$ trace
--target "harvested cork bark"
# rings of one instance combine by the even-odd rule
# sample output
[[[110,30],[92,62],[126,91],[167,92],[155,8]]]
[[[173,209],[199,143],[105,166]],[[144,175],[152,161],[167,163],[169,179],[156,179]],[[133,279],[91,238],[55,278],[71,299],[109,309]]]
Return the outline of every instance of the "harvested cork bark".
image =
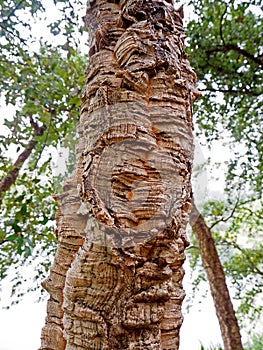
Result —
[[[198,95],[195,85],[196,76],[189,64],[184,49],[185,36],[182,23],[183,9],[175,10],[171,1],[143,0],[113,1],[98,0],[91,1],[85,17],[85,23],[90,31],[90,52],[86,75],[86,84],[83,90],[77,152],[78,161],[74,176],[66,182],[64,193],[60,197],[61,204],[57,222],[58,228],[58,251],[48,279],[43,285],[50,293],[47,321],[43,329],[41,350],[54,349],[109,349],[179,349],[179,332],[182,322],[181,305],[185,295],[182,285],[184,271],[182,265],[185,259],[184,249],[189,244],[185,233],[191,202],[191,175],[193,155],[192,115],[191,110],[192,103]]]

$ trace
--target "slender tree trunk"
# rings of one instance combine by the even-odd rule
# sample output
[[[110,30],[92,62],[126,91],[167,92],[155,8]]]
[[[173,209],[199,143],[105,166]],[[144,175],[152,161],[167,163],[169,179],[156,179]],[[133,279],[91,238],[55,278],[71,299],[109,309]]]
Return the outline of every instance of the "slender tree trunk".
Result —
[[[195,89],[195,76],[184,52],[184,32],[182,26],[182,10],[175,11],[171,1],[149,0],[110,1],[97,0],[91,1],[84,21],[90,29],[90,58],[86,74],[86,85],[82,96],[81,119],[79,129],[78,163],[75,175],[68,183],[60,197],[61,207],[58,217],[58,250],[49,278],[43,284],[50,294],[46,323],[42,333],[42,350],[124,349],[179,349],[179,331],[182,321],[181,306],[184,296],[182,285],[184,254],[185,247],[189,244],[185,234],[191,200],[191,176],[193,152],[192,120],[191,105],[197,93]],[[81,203],[76,193],[77,181]],[[82,245],[81,234],[85,238]]]
[[[204,219],[197,209],[194,203],[192,203],[190,218],[190,223],[196,236],[202,260],[208,279],[220,327],[225,350],[243,350],[241,339],[240,331],[226,283],[225,276],[215,245],[211,232],[206,224]]]

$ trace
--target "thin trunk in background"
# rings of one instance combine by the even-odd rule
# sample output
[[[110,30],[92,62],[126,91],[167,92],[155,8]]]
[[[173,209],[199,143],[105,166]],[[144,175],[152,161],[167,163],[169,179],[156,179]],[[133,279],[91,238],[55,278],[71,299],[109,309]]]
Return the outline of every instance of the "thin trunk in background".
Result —
[[[190,223],[195,234],[198,244],[204,268],[206,272],[210,287],[211,293],[220,327],[225,350],[243,350],[241,339],[240,331],[233,306],[226,283],[225,276],[222,265],[219,258],[211,232],[204,219],[193,202],[192,205],[190,217]]]

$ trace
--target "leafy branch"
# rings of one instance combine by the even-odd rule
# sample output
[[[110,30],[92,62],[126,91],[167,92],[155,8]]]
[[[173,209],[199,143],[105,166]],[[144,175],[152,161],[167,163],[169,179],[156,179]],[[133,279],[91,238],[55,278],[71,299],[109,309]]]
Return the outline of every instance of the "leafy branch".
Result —
[[[223,21],[224,17],[227,12],[227,5],[225,5],[225,9],[222,15],[221,14],[220,23],[220,27],[219,29],[220,33],[220,37],[224,45],[225,45],[225,43],[223,35]]]
[[[3,195],[15,182],[19,173],[19,171],[32,152],[38,142],[39,141],[35,140],[35,136],[42,136],[46,129],[46,125],[40,126],[36,123],[34,122],[32,117],[30,117],[30,123],[34,130],[34,135],[33,137],[29,142],[27,146],[18,157],[14,163],[12,169],[8,171],[6,175],[0,180],[0,206],[2,201]]]
[[[239,200],[240,199],[238,199],[235,204],[230,214],[228,215],[230,216],[224,217],[222,215],[222,217],[214,222],[209,228],[210,232],[211,231],[213,227],[214,227],[221,222],[226,222],[231,218],[232,218],[238,206]]]
[[[34,168],[36,168],[39,161],[47,144],[48,139],[53,118],[55,115],[56,114],[54,109],[50,109],[49,111],[50,113],[50,117],[48,127],[46,128],[47,130],[46,136],[41,148],[41,151],[40,151],[38,156],[35,162],[35,164]]]
[[[4,239],[5,240],[0,240],[0,246],[3,245],[3,244],[8,242],[8,240]]]
[[[222,52],[224,53],[232,50],[235,51],[251,60],[255,63],[261,66],[263,66],[263,60],[261,57],[257,57],[252,54],[246,50],[245,50],[241,48],[237,45],[229,43],[226,43],[226,42],[223,35],[223,24],[224,16],[226,15],[228,7],[229,6],[225,5],[225,8],[220,18],[219,27],[219,32],[223,45],[219,45],[207,51],[208,54],[215,52]]]
[[[237,243],[232,241],[226,240],[225,242],[229,245],[233,246],[234,248],[238,250],[244,255],[248,262],[248,263],[252,269],[252,271],[253,271],[262,276],[263,276],[263,271],[258,268],[253,262],[251,259],[251,255],[248,254],[245,249],[241,248]]]
[[[218,92],[235,95],[240,95],[240,94],[252,96],[260,96],[263,94],[260,92],[256,93],[256,92],[244,89],[222,89],[220,88],[216,89],[211,87],[207,87],[204,89],[200,89],[199,87],[199,91],[204,91]]]
[[[224,53],[228,52],[232,50],[240,54],[249,59],[255,63],[263,67],[263,59],[260,57],[255,56],[246,50],[241,48],[237,45],[229,43],[225,43],[222,45],[218,45],[206,51],[208,54],[208,55],[215,52],[220,52]]]
[[[21,1],[17,3],[15,7],[11,10],[9,14],[8,14],[6,19],[4,19],[2,23],[6,23],[11,17],[12,16],[13,16],[16,10],[19,9],[20,5],[23,5],[21,4],[25,1],[23,0],[21,0]],[[1,26],[2,28],[2,25]]]
[[[22,0],[16,4],[16,5],[10,12],[7,16],[7,18],[6,18],[0,23],[0,27],[5,31],[12,35],[14,35],[12,31],[8,29],[7,28],[5,25],[10,19],[12,15],[13,16],[16,10],[19,9],[20,5],[25,1],[23,0]],[[25,43],[25,41],[21,38],[20,37],[21,42]]]

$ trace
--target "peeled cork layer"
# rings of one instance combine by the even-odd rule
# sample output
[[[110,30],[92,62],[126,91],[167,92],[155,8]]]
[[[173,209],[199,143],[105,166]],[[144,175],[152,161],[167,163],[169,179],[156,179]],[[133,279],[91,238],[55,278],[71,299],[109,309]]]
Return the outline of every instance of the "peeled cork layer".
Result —
[[[191,106],[198,93],[195,87],[195,74],[191,68],[184,50],[184,33],[182,25],[183,9],[175,10],[171,1],[143,0],[113,1],[91,1],[85,17],[85,22],[90,31],[90,54],[86,75],[86,84],[82,96],[81,117],[79,129],[78,163],[75,176],[81,201],[78,213],[82,213],[82,223],[78,233],[84,237],[84,242],[75,256],[64,280],[63,301],[63,325],[58,321],[60,329],[64,328],[64,345],[55,349],[79,350],[84,349],[129,349],[179,349],[179,330],[182,322],[181,305],[185,294],[182,287],[184,253],[185,247],[189,244],[185,232],[191,200],[191,176],[193,152],[192,117]],[[51,345],[40,349],[54,349]]]

